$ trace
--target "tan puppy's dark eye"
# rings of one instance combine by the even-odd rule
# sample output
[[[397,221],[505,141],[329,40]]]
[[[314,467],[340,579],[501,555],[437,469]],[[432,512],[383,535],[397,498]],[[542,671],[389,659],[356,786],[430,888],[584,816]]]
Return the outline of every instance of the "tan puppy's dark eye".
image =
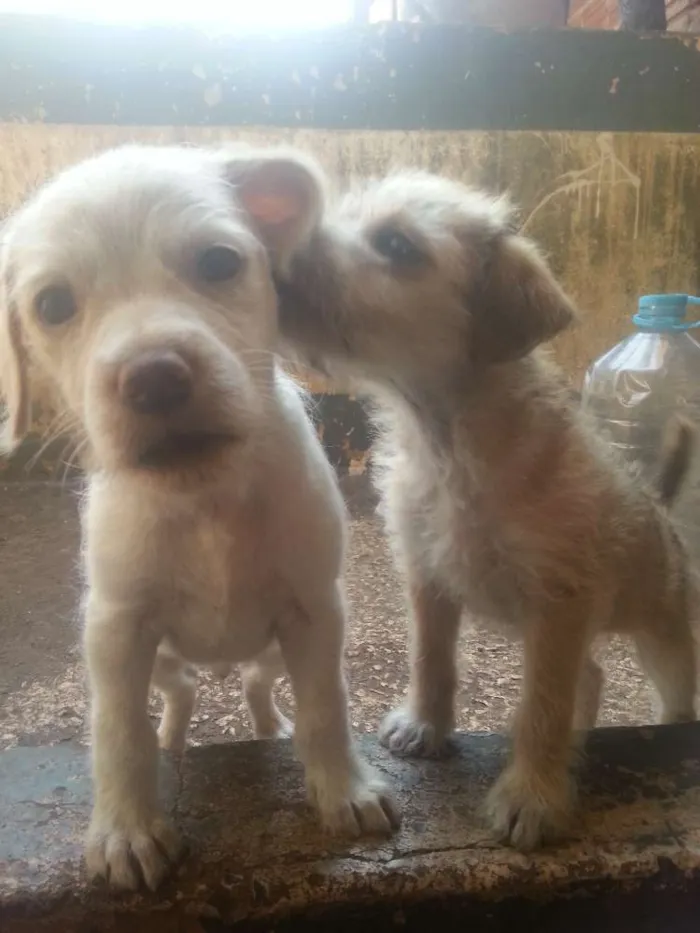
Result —
[[[197,276],[204,282],[211,284],[223,283],[232,279],[239,273],[243,265],[243,259],[240,253],[233,248],[221,245],[216,245],[207,248],[200,253],[197,259]]]
[[[425,259],[424,255],[405,234],[393,227],[383,227],[374,233],[371,240],[372,245],[377,252],[396,265],[403,266],[413,266],[421,264]]]
[[[65,285],[48,286],[40,292],[35,300],[35,308],[37,316],[46,326],[58,326],[70,320],[77,313],[77,304],[73,293],[69,286]]]

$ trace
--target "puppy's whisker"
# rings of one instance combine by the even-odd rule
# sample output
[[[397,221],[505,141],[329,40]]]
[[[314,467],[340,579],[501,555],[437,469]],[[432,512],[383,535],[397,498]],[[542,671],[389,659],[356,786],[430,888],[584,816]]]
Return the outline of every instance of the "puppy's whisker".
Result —
[[[72,471],[76,469],[81,472],[82,466],[80,459],[81,455],[88,449],[89,443],[88,438],[83,438],[72,450],[64,461],[64,468],[62,473],[61,484],[64,487]],[[64,451],[62,458],[66,455]]]
[[[39,461],[53,444],[60,439],[65,437],[71,430],[75,430],[75,422],[69,417],[59,421],[45,438],[38,449],[26,463],[25,468],[26,472],[31,472],[37,465]]]

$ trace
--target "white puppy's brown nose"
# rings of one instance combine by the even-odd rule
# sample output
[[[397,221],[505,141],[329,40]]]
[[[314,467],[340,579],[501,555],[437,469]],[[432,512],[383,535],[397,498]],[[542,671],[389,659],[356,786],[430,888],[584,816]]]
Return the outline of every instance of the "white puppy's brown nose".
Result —
[[[192,371],[183,358],[173,351],[153,351],[141,354],[123,366],[119,375],[118,390],[123,403],[139,414],[166,415],[185,405],[192,393]]]

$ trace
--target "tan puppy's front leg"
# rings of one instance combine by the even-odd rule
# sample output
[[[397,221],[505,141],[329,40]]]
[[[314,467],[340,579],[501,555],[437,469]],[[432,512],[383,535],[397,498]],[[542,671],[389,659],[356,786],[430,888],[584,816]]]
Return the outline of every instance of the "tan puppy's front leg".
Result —
[[[570,773],[574,714],[580,675],[587,649],[587,615],[581,605],[568,606],[563,602],[526,627],[524,643],[524,681],[523,692],[515,723],[512,760],[489,793],[486,810],[498,836],[523,850],[532,849],[544,841],[560,835],[569,821],[574,799],[575,785]]]
[[[319,809],[324,826],[332,831],[357,836],[362,833],[388,833],[399,824],[398,811],[388,788],[356,754],[351,734],[347,692],[343,670],[343,643],[345,623],[344,601],[339,587],[335,585],[330,592],[307,594],[302,608],[286,621],[277,634],[296,700],[295,746],[305,769],[307,786],[310,797]]]
[[[447,740],[454,727],[454,703],[458,680],[456,664],[456,654],[461,612],[460,606],[444,594],[436,584],[413,580],[410,585],[412,609],[412,621],[410,633],[410,652],[411,676],[408,696],[405,705],[391,712],[382,723],[379,733],[380,741],[396,755],[434,757],[445,751]]]
[[[147,629],[142,618],[114,606],[104,605],[93,594],[87,608],[84,643],[91,690],[92,763],[94,790],[94,806],[86,843],[86,862],[89,875],[105,877],[115,887],[137,889],[141,876],[150,889],[155,890],[182,849],[177,834],[163,815],[158,803],[158,748],[156,735],[147,713],[148,692],[155,659],[157,640]]]

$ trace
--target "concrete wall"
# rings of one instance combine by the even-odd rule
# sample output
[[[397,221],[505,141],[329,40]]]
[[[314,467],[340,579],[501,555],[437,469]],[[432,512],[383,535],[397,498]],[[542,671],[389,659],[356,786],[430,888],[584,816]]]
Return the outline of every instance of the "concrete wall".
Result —
[[[183,142],[214,146],[233,139],[269,144],[283,142],[302,147],[315,154],[339,186],[369,175],[382,175],[395,165],[417,166],[483,186],[495,192],[509,191],[521,210],[523,229],[546,247],[554,267],[578,303],[583,313],[581,325],[564,336],[556,347],[558,358],[577,382],[590,360],[628,332],[636,295],[650,291],[696,291],[700,289],[700,135],[539,132],[350,132],[276,128],[51,126],[39,124],[0,124],[0,210],[7,212],[19,205],[27,192],[64,167],[96,151],[134,140],[164,143]]]

